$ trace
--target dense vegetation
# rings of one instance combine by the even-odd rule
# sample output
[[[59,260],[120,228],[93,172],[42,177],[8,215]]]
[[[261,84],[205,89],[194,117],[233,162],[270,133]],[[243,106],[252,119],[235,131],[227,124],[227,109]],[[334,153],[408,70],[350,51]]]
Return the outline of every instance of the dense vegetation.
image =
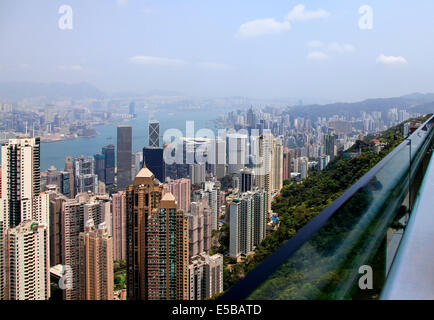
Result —
[[[118,261],[114,261],[114,290],[116,291],[124,289],[126,289],[126,261],[124,260],[120,260]]]
[[[360,141],[348,151],[355,152],[362,150],[362,154],[354,158],[346,158],[342,155],[337,156],[324,171],[314,173],[302,182],[297,184],[285,183],[280,195],[272,205],[273,211],[277,213],[280,221],[279,229],[266,237],[262,243],[257,247],[254,256],[240,263],[233,261],[225,261],[226,267],[224,273],[224,289],[226,290],[278,248],[343,193],[392,150],[403,140],[402,133],[402,125],[389,129],[377,138],[387,146],[378,154],[374,152],[373,143]],[[364,190],[363,194],[359,194],[352,205],[355,212],[345,212],[346,219],[329,230],[325,229],[318,239],[320,250],[324,251],[333,246],[334,241],[342,241],[347,235],[343,231],[340,235],[338,230],[346,230],[345,227],[360,218],[357,214],[363,211],[364,206],[371,195],[369,190]],[[278,288],[282,289],[282,285],[287,286],[289,281],[294,281],[294,288],[296,282],[304,278],[300,273],[287,271],[292,269],[287,267],[283,275],[276,274],[274,283],[265,290],[254,295],[254,299],[261,299],[270,298],[274,292],[280,292]],[[337,274],[322,274],[321,265],[316,271],[316,275],[320,277],[325,284],[334,279],[338,282]],[[298,292],[287,292],[273,298],[313,298]],[[335,235],[339,235],[335,239],[327,238],[327,233]],[[304,252],[300,254],[308,256],[314,254],[311,252]],[[300,291],[313,292],[312,288],[306,288]],[[328,263],[332,263],[332,258],[324,262],[324,266]]]

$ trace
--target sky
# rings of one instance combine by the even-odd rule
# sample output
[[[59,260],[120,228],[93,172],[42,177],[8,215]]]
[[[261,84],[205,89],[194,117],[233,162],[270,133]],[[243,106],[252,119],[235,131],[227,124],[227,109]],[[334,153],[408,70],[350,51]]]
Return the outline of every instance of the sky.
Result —
[[[217,97],[242,96],[254,98],[299,99],[306,101],[353,101],[368,98],[397,96],[414,92],[434,92],[434,18],[434,0],[407,1],[399,0],[329,0],[300,0],[296,1],[284,0],[85,0],[1,0],[0,5],[0,81],[69,82],[89,82],[107,93],[126,92],[148,92],[154,90],[176,91],[198,97]],[[61,10],[64,5],[69,6],[67,11]]]

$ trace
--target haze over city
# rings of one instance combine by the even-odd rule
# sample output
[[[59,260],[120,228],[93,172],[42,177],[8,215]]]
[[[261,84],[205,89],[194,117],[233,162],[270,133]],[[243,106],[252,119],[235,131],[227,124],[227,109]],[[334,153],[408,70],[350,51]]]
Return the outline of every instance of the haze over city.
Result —
[[[434,92],[434,86],[432,81],[434,46],[430,39],[434,37],[433,2],[428,0],[418,1],[417,6],[408,1],[311,1],[303,3],[298,1],[274,1],[271,7],[267,1],[254,0],[249,2],[188,0],[184,1],[160,1],[115,0],[103,1],[3,1],[0,5],[0,82],[89,82],[107,93],[130,92],[144,93],[153,90],[175,91],[199,97],[246,96],[254,98],[276,98],[301,99],[307,103],[323,103],[335,101],[353,101],[369,98],[398,96],[415,92]],[[63,4],[72,7],[72,29],[59,29],[59,21],[63,15],[59,9]],[[361,29],[359,23],[362,16],[358,9],[364,5],[372,6],[372,28]]]

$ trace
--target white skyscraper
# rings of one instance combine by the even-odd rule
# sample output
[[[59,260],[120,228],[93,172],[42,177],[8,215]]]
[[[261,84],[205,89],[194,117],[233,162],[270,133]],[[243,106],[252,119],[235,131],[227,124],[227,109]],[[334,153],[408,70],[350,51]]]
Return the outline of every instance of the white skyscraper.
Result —
[[[279,193],[283,186],[283,146],[281,140],[278,138],[274,138],[273,144],[272,155],[272,180],[271,178],[272,184],[273,182],[272,189],[273,193]]]
[[[9,299],[14,300],[47,300],[50,296],[49,267],[49,247],[48,240],[49,236],[47,227],[35,221],[23,221],[21,224],[8,230],[7,239],[7,252],[8,256],[7,269],[7,274],[9,293]]]
[[[45,203],[46,200],[37,200],[36,198],[40,196],[40,145],[39,138],[22,138],[20,139],[11,139],[1,147],[2,157],[2,197],[0,201],[0,220],[4,221],[6,228],[17,226],[21,221],[28,220],[33,220],[45,223],[48,221],[48,217],[49,211],[37,212],[33,208],[48,208],[48,203]]]

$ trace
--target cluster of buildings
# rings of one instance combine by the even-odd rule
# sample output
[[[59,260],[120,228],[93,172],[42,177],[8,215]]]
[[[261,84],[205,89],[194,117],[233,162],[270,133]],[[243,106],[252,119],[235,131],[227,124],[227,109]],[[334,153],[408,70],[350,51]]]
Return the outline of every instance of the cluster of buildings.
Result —
[[[195,201],[192,196],[190,178],[167,179],[167,183],[159,180],[146,164],[136,164],[131,148],[131,127],[119,126],[118,131],[118,147],[106,146],[94,157],[67,157],[63,172],[51,166],[47,172],[40,172],[40,138],[21,138],[11,139],[2,146],[0,214],[0,298],[14,300],[43,300],[59,295],[66,300],[114,300],[114,261],[126,260],[126,296],[130,299],[147,299],[151,300],[172,299],[206,299],[223,292],[223,256],[219,254],[210,255],[212,230],[216,229],[220,204],[214,203],[221,196],[218,187],[211,186]]]
[[[231,112],[223,117],[225,125],[234,130],[223,136],[212,138],[182,137],[175,143],[160,144],[160,123],[154,120],[149,122],[148,131],[149,142],[141,152],[132,152],[132,126],[117,127],[117,146],[107,145],[92,157],[66,157],[63,171],[52,166],[45,172],[40,172],[40,138],[11,138],[1,146],[0,207],[0,299],[48,299],[53,295],[52,288],[58,290],[56,294],[67,300],[111,300],[116,298],[114,291],[114,261],[124,260],[126,264],[126,295],[128,299],[160,300],[165,299],[196,300],[209,298],[223,292],[223,254],[212,254],[219,245],[219,233],[223,224],[229,225],[229,246],[224,255],[241,260],[253,254],[256,246],[277,227],[278,220],[271,207],[272,199],[279,194],[285,180],[294,183],[308,177],[310,170],[324,170],[332,159],[369,133],[379,131],[411,116],[406,112],[391,108],[386,116],[378,112],[362,113],[362,117],[349,119],[338,115],[328,118],[293,117],[283,109],[267,108],[255,111],[251,108],[245,111]],[[174,162],[166,161],[173,152],[180,152]],[[229,178],[231,187],[222,186],[222,181]],[[136,113],[134,104],[129,106],[130,115]],[[47,120],[52,118],[49,108],[45,110]]]

